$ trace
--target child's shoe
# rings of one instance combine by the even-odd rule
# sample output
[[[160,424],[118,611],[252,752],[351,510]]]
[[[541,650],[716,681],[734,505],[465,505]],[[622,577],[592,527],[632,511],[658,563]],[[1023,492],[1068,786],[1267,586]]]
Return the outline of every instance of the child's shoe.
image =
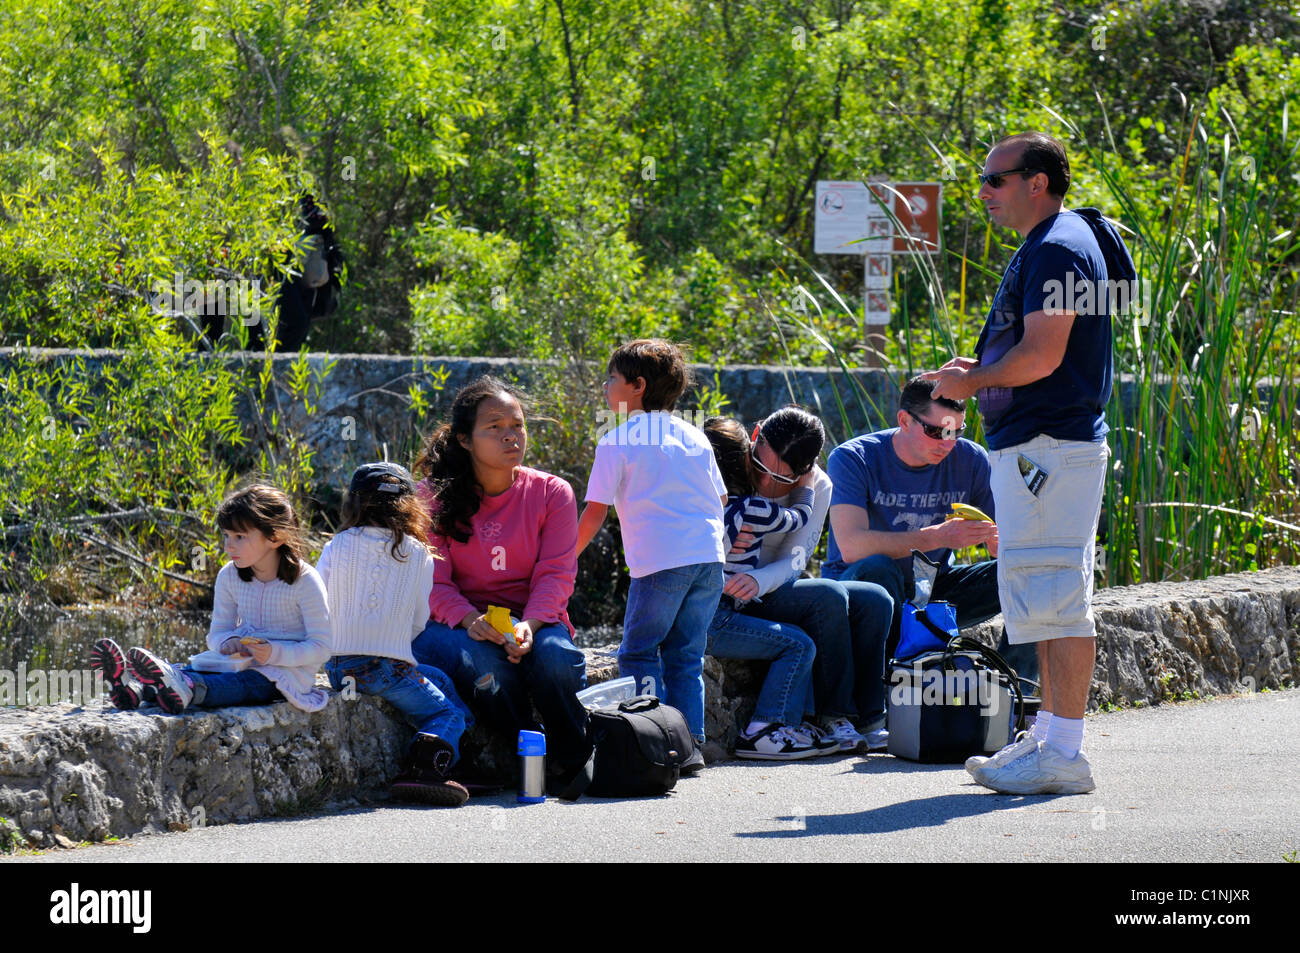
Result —
[[[158,705],[166,712],[176,714],[183,712],[193,698],[193,687],[183,672],[167,661],[156,656],[142,648],[134,647],[128,651],[128,661],[131,669],[144,686],[152,686],[156,693]]]
[[[105,638],[97,641],[92,648],[90,659],[91,669],[102,673],[109,690],[110,699],[116,708],[124,710],[134,710],[139,706],[142,695],[142,688],[128,671],[126,658],[119,645],[113,639]]]
[[[451,744],[436,735],[417,732],[408,755],[404,759],[403,770],[390,786],[390,795],[394,800],[419,802],[439,806],[457,807],[469,799],[468,789],[448,777],[456,755]]]

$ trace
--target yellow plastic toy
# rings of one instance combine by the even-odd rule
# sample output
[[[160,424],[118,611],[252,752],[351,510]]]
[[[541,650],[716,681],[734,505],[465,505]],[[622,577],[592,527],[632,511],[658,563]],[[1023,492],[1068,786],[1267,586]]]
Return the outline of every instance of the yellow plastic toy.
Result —
[[[489,605],[485,614],[486,621],[507,638],[518,645],[514,632],[514,622],[507,608]]]
[[[968,504],[960,503],[951,503],[953,513],[946,517],[946,520],[961,519],[976,521],[994,522],[992,518],[976,507]]]

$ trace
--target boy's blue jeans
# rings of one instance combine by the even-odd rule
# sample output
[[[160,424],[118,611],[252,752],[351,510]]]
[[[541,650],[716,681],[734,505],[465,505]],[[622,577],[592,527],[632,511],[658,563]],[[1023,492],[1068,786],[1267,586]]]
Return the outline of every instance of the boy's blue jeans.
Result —
[[[345,679],[352,678],[357,692],[383,698],[404,714],[409,722],[419,733],[435,735],[450,744],[459,759],[459,741],[466,728],[473,724],[473,716],[458,695],[450,678],[439,669],[429,665],[415,665],[401,660],[378,656],[358,655],[333,656],[324,666],[331,685],[337,692],[345,689]]]
[[[723,583],[723,565],[717,561],[667,569],[631,580],[625,614],[623,639],[618,653],[620,675],[635,677],[639,694],[656,694],[664,703],[681,710],[697,743],[704,740],[704,687],[702,665],[709,627],[719,604]]]
[[[275,684],[255,669],[247,669],[237,672],[199,672],[184,667],[183,672],[193,681],[194,694],[189,707],[213,708],[263,704],[283,700],[283,696]]]

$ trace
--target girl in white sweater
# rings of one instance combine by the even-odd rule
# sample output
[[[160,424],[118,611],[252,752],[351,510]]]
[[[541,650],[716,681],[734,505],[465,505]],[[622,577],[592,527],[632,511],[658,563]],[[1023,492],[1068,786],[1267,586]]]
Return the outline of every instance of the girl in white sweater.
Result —
[[[150,688],[164,712],[179,713],[190,707],[211,708],[265,703],[283,700],[307,712],[323,709],[328,695],[315,685],[315,675],[330,654],[330,627],[324,582],[304,557],[297,518],[286,495],[274,487],[257,484],[230,495],[218,510],[217,521],[230,562],[219,570],[207,648],[224,654],[251,657],[254,665],[242,671],[210,673],[181,668],[137,646],[125,654],[113,639],[101,639],[92,649],[91,666],[102,671],[116,707],[134,710]]]
[[[429,619],[429,598],[434,578],[434,557],[422,540],[427,538],[430,519],[427,509],[417,496],[410,473],[393,463],[370,463],[355,470],[344,503],[342,529],[323,549],[316,568],[326,583],[333,638],[333,656],[325,666],[332,686],[346,697],[349,691],[383,697],[403,713],[416,732],[400,773],[389,790],[395,799],[458,807],[468,798],[468,790],[447,776],[458,758],[459,739],[472,718],[447,675],[435,667],[416,663],[410,645]]]

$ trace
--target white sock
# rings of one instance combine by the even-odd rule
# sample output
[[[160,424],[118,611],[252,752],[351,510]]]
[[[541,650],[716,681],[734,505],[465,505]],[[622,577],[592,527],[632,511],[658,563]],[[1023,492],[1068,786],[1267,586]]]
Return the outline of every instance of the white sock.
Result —
[[[1048,730],[1052,722],[1053,717],[1051,711],[1041,710],[1036,716],[1031,731],[1032,736],[1039,741],[1046,741]]]
[[[1047,744],[1058,750],[1067,758],[1072,759],[1079,754],[1084,730],[1084,719],[1069,719],[1057,716],[1052,719],[1048,734],[1045,740]]]
[[[745,737],[752,738],[771,724],[768,722],[753,720],[749,724],[744,733]]]

